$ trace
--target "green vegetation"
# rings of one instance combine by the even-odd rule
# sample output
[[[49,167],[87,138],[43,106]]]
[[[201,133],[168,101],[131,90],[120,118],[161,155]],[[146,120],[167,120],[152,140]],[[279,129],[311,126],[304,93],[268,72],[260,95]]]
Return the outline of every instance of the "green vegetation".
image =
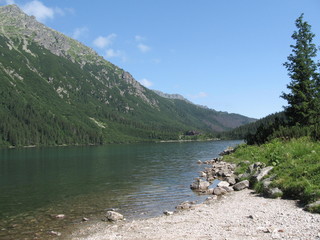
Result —
[[[261,162],[268,166],[274,167],[269,175],[273,178],[271,186],[279,188],[284,193],[278,192],[278,196],[294,199],[299,199],[303,205],[317,201],[320,199],[320,96],[320,75],[317,71],[317,65],[314,60],[317,50],[315,46],[312,42],[314,35],[309,24],[303,21],[303,14],[296,21],[296,25],[298,29],[291,37],[296,41],[296,45],[291,45],[293,53],[289,55],[288,60],[284,65],[288,70],[291,81],[287,87],[291,91],[288,93],[283,93],[282,97],[288,101],[288,105],[282,113],[273,114],[254,123],[237,128],[230,132],[228,136],[246,136],[247,145],[243,145],[237,148],[235,153],[224,158],[226,160],[238,163],[238,172],[243,174],[251,163]],[[253,183],[256,191],[261,192],[265,190],[262,182],[257,183]],[[315,204],[307,209],[310,211],[320,213],[320,209],[319,205]]]
[[[3,27],[0,34],[0,147],[20,146],[79,145],[151,141],[174,140],[184,139],[193,140],[206,139],[215,137],[218,132],[228,130],[254,120],[240,115],[225,113],[203,108],[179,99],[168,99],[161,97],[152,91],[143,87],[133,79],[131,75],[99,56],[91,49],[74,40],[35,22],[36,20],[25,15],[16,8],[9,11],[11,15],[0,13],[0,21]],[[187,131],[194,130],[202,134],[196,136],[184,136]],[[0,10],[6,10],[2,6]]]
[[[316,142],[307,137],[296,139],[294,139],[287,141],[275,139],[261,146],[253,146],[243,145],[238,147],[235,153],[224,157],[224,160],[233,162],[239,164],[238,172],[244,172],[250,164],[257,162],[262,162],[269,166],[274,166],[274,168],[270,174],[275,176],[272,185],[279,188],[283,191],[283,197],[293,199],[299,199],[302,204],[312,203],[320,198],[320,142]],[[250,163],[244,163],[244,161],[249,161]],[[259,185],[255,187],[259,190]]]
[[[317,65],[313,59],[316,57],[317,49],[313,41],[314,35],[311,31],[311,27],[307,22],[303,21],[303,13],[296,21],[296,26],[298,29],[291,37],[296,41],[296,45],[291,45],[293,53],[288,56],[288,62],[284,63],[284,66],[288,69],[288,74],[291,79],[291,83],[287,86],[291,93],[283,93],[281,97],[288,101],[289,105],[285,108],[285,112],[288,117],[290,125],[308,126],[313,125],[319,122],[319,103],[320,79],[317,70]]]

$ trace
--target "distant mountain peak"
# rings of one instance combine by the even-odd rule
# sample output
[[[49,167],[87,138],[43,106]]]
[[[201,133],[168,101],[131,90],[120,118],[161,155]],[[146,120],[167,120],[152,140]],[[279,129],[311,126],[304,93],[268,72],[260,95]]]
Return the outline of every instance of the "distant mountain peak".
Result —
[[[9,5],[1,6],[0,9],[1,9],[8,12],[23,13],[23,11],[15,4],[11,4]]]
[[[192,102],[182,96],[183,95],[177,94],[171,94],[165,93],[161,91],[157,90],[151,90],[153,91],[160,96],[165,98],[172,99],[176,99],[185,101],[189,103],[193,103]]]

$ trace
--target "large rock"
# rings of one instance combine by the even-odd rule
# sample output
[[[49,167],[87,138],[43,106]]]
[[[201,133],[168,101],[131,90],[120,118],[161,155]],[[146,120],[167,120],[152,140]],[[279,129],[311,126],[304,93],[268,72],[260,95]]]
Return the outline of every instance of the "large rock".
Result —
[[[265,164],[260,162],[255,162],[257,163],[252,164],[248,167],[247,172],[248,173],[251,175],[254,175],[256,172],[265,167]]]
[[[225,181],[229,183],[231,185],[237,184],[236,183],[236,178],[233,174],[232,176],[228,177],[225,178]]]
[[[112,221],[117,221],[125,219],[123,218],[125,217],[121,214],[117,212],[113,211],[107,211],[106,216],[107,220]]]
[[[313,203],[311,203],[305,206],[305,210],[316,213],[320,213],[320,200]]]
[[[273,188],[265,188],[263,192],[264,196],[271,198],[276,198],[281,197],[283,196],[283,192],[278,188],[277,187]]]
[[[217,186],[220,187],[225,187],[223,186],[229,187],[230,184],[226,181],[222,181],[218,183]]]
[[[261,169],[257,170],[257,172],[253,175],[251,180],[254,182],[258,182],[262,180],[261,179],[268,175],[269,173],[273,168],[272,166],[267,166],[269,167],[265,167]]]
[[[227,192],[231,192],[234,191],[233,187],[229,186],[228,187],[226,186],[221,187],[227,191]]]
[[[215,189],[214,187],[213,194],[218,196],[220,195],[223,195],[227,193],[227,190],[223,189],[225,188],[220,187],[216,187]]]
[[[249,187],[249,181],[247,180],[243,180],[243,181],[236,183],[233,187],[234,190],[239,191]]]
[[[234,149],[235,148],[229,147],[228,148],[224,150],[224,151],[219,154],[221,156],[228,155],[234,152],[236,150]]]
[[[196,179],[190,186],[191,189],[193,190],[200,191],[207,190],[210,185],[210,183],[201,179]]]

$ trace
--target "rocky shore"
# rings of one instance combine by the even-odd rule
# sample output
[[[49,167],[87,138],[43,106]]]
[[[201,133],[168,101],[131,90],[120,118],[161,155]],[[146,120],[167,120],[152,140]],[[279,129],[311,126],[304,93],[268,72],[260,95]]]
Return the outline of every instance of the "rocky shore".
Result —
[[[148,239],[204,239],[227,240],[239,239],[243,240],[250,239],[268,240],[273,239],[294,239],[298,240],[320,239],[320,215],[307,212],[298,206],[296,201],[279,199],[282,194],[280,189],[270,187],[273,176],[268,176],[273,167],[258,162],[250,165],[244,174],[235,175],[236,164],[224,162],[222,157],[206,161],[197,163],[207,165],[191,185],[190,188],[199,193],[208,195],[206,201],[200,204],[193,202],[184,202],[178,205],[175,212],[164,211],[164,215],[156,218],[126,222],[120,213],[108,212],[106,218],[111,224],[100,223],[82,226],[66,239],[82,240],[107,239],[113,240],[118,239],[129,239],[133,240]],[[250,185],[259,181],[263,188],[263,194],[266,198],[256,194],[248,189]],[[233,149],[227,149],[221,155],[232,153]]]

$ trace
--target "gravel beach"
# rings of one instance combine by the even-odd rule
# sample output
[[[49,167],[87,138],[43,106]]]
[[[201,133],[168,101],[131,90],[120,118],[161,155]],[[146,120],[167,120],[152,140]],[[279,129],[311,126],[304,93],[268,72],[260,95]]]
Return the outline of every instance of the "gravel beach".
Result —
[[[176,212],[172,215],[168,216],[163,215],[159,217],[142,220],[117,222],[112,224],[103,222],[91,225],[85,224],[71,234],[65,239],[82,240],[161,240],[184,240],[188,239],[193,240],[199,239],[210,240],[247,240],[255,239],[259,240],[282,239],[307,240],[320,240],[320,214],[312,214],[298,207],[296,201],[290,200],[264,198],[257,195],[251,190],[246,189],[238,192],[233,192],[224,196],[218,200],[212,200],[208,203],[196,205],[193,209]]]

